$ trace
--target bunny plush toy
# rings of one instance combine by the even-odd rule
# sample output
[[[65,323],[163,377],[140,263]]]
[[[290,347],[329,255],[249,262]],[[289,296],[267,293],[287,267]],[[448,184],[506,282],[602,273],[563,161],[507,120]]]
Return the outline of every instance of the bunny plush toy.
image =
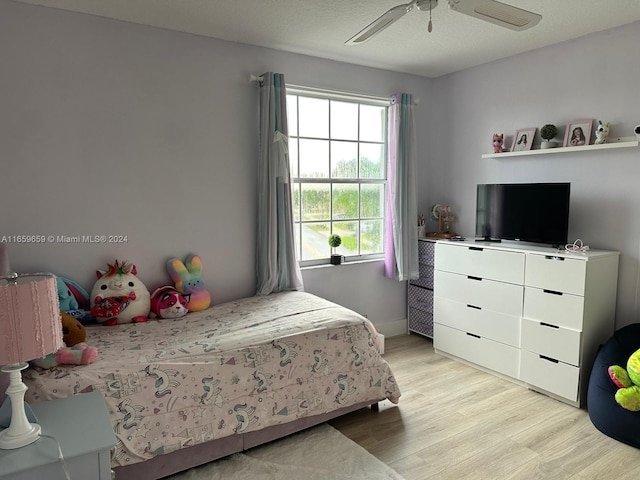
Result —
[[[191,312],[204,310],[208,308],[211,302],[210,294],[206,288],[202,276],[202,262],[199,256],[195,255],[189,255],[183,262],[177,258],[171,259],[167,262],[167,269],[171,278],[174,281],[177,291],[185,295],[190,295],[189,300],[189,311]]]

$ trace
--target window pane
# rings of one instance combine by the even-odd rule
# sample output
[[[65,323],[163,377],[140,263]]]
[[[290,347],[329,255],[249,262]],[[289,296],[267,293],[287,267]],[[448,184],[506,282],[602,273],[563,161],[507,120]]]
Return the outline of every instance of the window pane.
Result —
[[[383,225],[383,220],[367,220],[360,223],[361,240],[361,254],[374,254],[383,252],[383,243],[382,239]]]
[[[349,256],[358,255],[358,234],[357,230],[358,226],[358,222],[353,221],[351,222],[333,222],[333,232],[341,236],[342,243],[336,250],[337,253],[342,255]]]
[[[347,142],[331,141],[331,178],[357,178],[357,154],[358,144],[355,142]]]
[[[329,134],[329,101],[324,99],[320,99],[303,97],[299,97],[299,135],[305,137],[328,138]]]
[[[383,179],[385,174],[384,163],[384,145],[380,144],[360,144],[360,178],[367,179]]]
[[[290,138],[288,143],[288,147],[290,168],[290,174],[292,178],[298,177],[298,142],[297,138]]]
[[[357,219],[359,210],[358,188],[358,184],[333,184],[333,219]]]
[[[299,176],[306,178],[329,178],[329,141],[325,140],[317,140],[299,139],[299,159],[300,169]]]
[[[365,105],[360,105],[360,141],[367,141],[380,142],[384,141],[385,133],[385,128],[386,108],[384,107]]]
[[[332,249],[326,241],[333,232],[341,235],[342,243],[336,253],[347,256],[378,255],[384,252],[385,192],[386,169],[385,164],[387,107],[347,101],[292,94],[287,96],[287,106],[290,141],[288,146],[291,175],[294,180],[292,184],[292,196],[297,255],[300,260],[315,263],[328,262]]]
[[[363,218],[367,218],[382,217],[384,210],[384,186],[380,184],[365,184],[361,186],[361,194],[360,199],[361,209],[360,216]]]
[[[311,260],[329,258],[331,252],[331,248],[328,243],[328,238],[330,234],[330,223],[306,223],[302,225],[302,251],[301,260]]]
[[[294,183],[292,184],[293,210],[293,214],[294,222],[300,222],[300,183]]]
[[[297,96],[293,95],[287,95],[286,99],[287,103],[287,115],[288,131],[289,135],[298,136],[297,129]]]
[[[358,105],[354,103],[331,101],[331,138],[335,139],[354,140],[358,140]]]
[[[301,184],[302,218],[305,221],[330,220],[330,184]]]

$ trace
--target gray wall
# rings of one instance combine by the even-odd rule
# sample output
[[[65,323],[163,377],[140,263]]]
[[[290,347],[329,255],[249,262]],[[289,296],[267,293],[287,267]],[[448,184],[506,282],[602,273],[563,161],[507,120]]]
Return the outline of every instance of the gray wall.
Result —
[[[0,235],[128,235],[127,244],[10,244],[9,255],[15,269],[22,272],[46,270],[75,279],[90,289],[95,279],[94,272],[117,258],[133,261],[149,290],[171,281],[165,271],[166,259],[196,253],[203,257],[206,283],[216,303],[253,294],[255,287],[255,242],[257,134],[257,89],[246,81],[248,73],[284,72],[289,83],[384,96],[399,91],[411,92],[421,101],[417,109],[420,196],[418,209],[426,213],[433,203],[452,204],[460,220],[454,225],[463,235],[473,235],[476,183],[502,181],[572,181],[571,239],[580,238],[591,246],[622,251],[618,301],[618,327],[637,320],[636,302],[640,229],[639,149],[631,149],[495,160],[479,158],[490,150],[491,133],[502,132],[511,137],[517,128],[540,126],[550,122],[562,126],[573,119],[594,118],[612,121],[611,136],[629,136],[640,121],[640,65],[637,61],[640,27],[638,23],[502,60],[433,80],[227,42],[52,9],[0,0],[0,164],[3,186],[0,190]],[[306,289],[367,314],[380,329],[406,317],[405,284],[383,278],[381,262],[304,270]]]
[[[48,271],[74,279],[90,290],[95,280],[94,272],[117,258],[136,263],[140,279],[151,289],[171,282],[164,267],[167,259],[195,253],[203,257],[205,280],[215,304],[255,293],[255,239],[258,142],[257,87],[248,82],[248,73],[284,72],[289,83],[384,96],[400,91],[412,93],[422,101],[417,113],[417,124],[423,132],[428,122],[429,84],[424,78],[345,64],[58,10],[0,0],[0,161],[3,183],[0,193],[0,235],[127,235],[126,244],[9,244],[8,249],[12,266],[19,272]],[[364,313],[379,327],[406,318],[405,283],[383,278],[381,261],[363,264],[305,270],[306,289]]]
[[[459,219],[455,226],[462,235],[474,235],[475,189],[477,183],[557,181],[570,181],[572,187],[569,238],[571,242],[578,238],[591,247],[621,251],[617,311],[617,327],[638,321],[638,258],[640,254],[640,152],[638,148],[497,159],[482,159],[481,154],[491,152],[491,134],[505,132],[509,146],[516,129],[553,123],[560,127],[562,137],[566,123],[577,119],[592,118],[612,122],[610,137],[633,136],[633,127],[640,123],[640,64],[638,54],[640,39],[640,22],[631,24],[438,78],[433,83],[433,91],[437,93],[430,105],[432,117],[429,130],[428,168],[422,170],[421,184],[429,187],[421,192],[419,209],[426,210],[434,203],[452,204]]]

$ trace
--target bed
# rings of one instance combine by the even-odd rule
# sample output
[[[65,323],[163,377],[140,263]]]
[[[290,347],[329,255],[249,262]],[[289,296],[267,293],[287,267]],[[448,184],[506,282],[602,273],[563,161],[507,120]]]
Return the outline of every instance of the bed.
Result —
[[[24,380],[28,387],[26,399],[30,403],[92,391],[100,391],[104,396],[117,440],[111,462],[117,479],[156,479],[275,439],[385,399],[397,404],[401,394],[389,366],[378,352],[376,331],[370,321],[350,310],[306,292],[285,292],[271,295],[251,297],[219,305],[175,319],[150,320],[146,323],[87,327],[87,343],[98,348],[99,360],[89,365],[25,371]]]

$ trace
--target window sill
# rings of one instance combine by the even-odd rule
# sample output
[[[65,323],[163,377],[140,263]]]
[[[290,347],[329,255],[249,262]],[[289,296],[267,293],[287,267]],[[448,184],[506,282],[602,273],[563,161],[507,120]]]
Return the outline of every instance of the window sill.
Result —
[[[353,265],[359,265],[378,262],[384,262],[384,258],[375,258],[359,260],[353,260],[344,262],[339,265],[334,265],[329,263],[316,265],[302,266],[300,268],[302,271],[307,270],[319,269],[323,268],[338,267]]]

